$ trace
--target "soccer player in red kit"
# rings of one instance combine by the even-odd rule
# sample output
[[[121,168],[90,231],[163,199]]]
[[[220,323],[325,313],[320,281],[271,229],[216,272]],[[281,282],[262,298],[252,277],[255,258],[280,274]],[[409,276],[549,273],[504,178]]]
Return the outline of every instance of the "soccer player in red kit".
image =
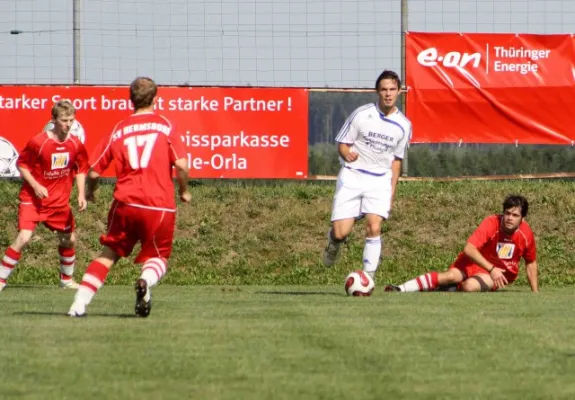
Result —
[[[524,219],[528,212],[528,201],[524,196],[512,195],[503,200],[503,215],[493,215],[485,218],[469,238],[463,250],[446,272],[432,272],[422,275],[399,286],[387,285],[385,291],[415,292],[420,291],[429,291],[455,288],[460,291],[468,292],[493,291],[502,288],[516,280],[519,272],[519,263],[522,257],[526,264],[527,276],[532,292],[538,292],[538,270],[536,258],[536,247],[533,233],[528,223]]]
[[[85,210],[87,205],[85,194],[86,175],[88,168],[88,157],[84,145],[75,137],[69,133],[75,117],[75,109],[69,101],[63,100],[56,103],[51,110],[53,129],[41,133],[33,137],[18,156],[17,167],[23,179],[22,187],[19,194],[18,225],[19,232],[15,240],[5,251],[0,267],[0,292],[6,285],[6,281],[20,259],[24,248],[30,240],[38,223],[42,223],[49,229],[56,232],[59,242],[58,250],[60,261],[60,286],[64,288],[75,289],[79,286],[73,279],[75,260],[75,221],[69,202],[75,177],[78,190],[78,204],[80,212]]]
[[[166,272],[171,251],[175,226],[176,204],[174,197],[174,186],[171,167],[175,166],[180,198],[183,202],[190,202],[191,196],[187,189],[188,175],[187,157],[180,136],[176,134],[169,120],[154,112],[157,90],[156,84],[149,78],[139,77],[130,84],[130,97],[135,113],[117,124],[109,136],[105,138],[91,156],[87,195],[88,200],[92,200],[100,176],[113,162],[117,178],[113,195],[114,199],[109,211],[107,232],[100,237],[100,243],[104,246],[99,256],[89,264],[68,314],[73,317],[84,316],[86,307],[103,284],[110,269],[120,258],[129,256],[138,241],[142,247],[134,262],[143,264],[141,274],[135,285],[136,297],[135,314],[147,318],[152,308],[150,288],[158,283]]]

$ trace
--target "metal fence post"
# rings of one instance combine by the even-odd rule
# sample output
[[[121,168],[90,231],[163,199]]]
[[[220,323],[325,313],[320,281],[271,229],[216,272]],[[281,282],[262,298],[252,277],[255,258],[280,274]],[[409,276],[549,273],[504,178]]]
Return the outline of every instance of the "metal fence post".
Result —
[[[404,86],[406,81],[406,33],[408,30],[408,0],[401,0],[401,23],[400,27],[401,31],[401,78]],[[408,177],[408,152],[406,152],[402,163],[401,172],[401,176]],[[402,110],[405,114],[406,106],[406,92],[404,92],[401,97],[401,102]]]

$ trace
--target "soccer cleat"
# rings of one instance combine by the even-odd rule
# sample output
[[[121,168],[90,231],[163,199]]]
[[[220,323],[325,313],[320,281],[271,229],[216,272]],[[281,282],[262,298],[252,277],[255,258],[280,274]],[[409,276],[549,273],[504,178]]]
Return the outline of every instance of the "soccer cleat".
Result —
[[[438,286],[438,289],[437,287],[436,291],[441,292],[457,292],[458,290],[458,285],[456,284],[452,285],[444,286]]]
[[[78,302],[74,302],[71,307],[67,315],[74,318],[87,316],[86,315],[86,308],[84,304]]]
[[[136,295],[135,312],[136,316],[145,317],[149,316],[152,307],[151,294],[150,290],[147,283],[144,279],[137,279],[135,286]]]
[[[63,280],[61,279],[59,284],[60,288],[67,289],[73,289],[75,290],[79,288],[80,286],[79,284],[72,279]]]
[[[401,290],[399,286],[391,285],[386,285],[384,289],[385,292],[401,292]]]
[[[339,243],[335,243],[330,239],[327,246],[324,251],[323,256],[323,264],[328,267],[330,267],[334,265],[337,259],[339,251],[340,245]]]

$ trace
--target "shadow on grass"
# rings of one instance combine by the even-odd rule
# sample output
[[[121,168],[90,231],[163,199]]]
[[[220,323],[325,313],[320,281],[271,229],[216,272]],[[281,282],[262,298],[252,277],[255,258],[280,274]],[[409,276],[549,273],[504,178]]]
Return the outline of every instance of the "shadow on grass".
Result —
[[[17,284],[13,285],[9,283],[8,284],[3,290],[24,289],[53,289],[66,290],[62,288],[61,288],[56,285],[42,285],[22,284],[23,285]]]
[[[92,317],[105,317],[126,318],[139,318],[134,314],[125,314],[103,313],[87,313],[85,317],[77,317],[78,319],[82,319]],[[23,315],[40,316],[62,316],[70,318],[66,313],[56,312],[51,312],[29,311],[23,311],[21,312],[14,312],[13,315],[18,315],[25,316]]]
[[[340,296],[345,296],[345,294],[341,295],[343,294],[332,292],[328,292],[306,291],[299,292],[293,291],[258,291],[254,293],[256,294],[260,294],[283,295],[297,296],[316,295],[322,295],[337,296],[342,297]]]

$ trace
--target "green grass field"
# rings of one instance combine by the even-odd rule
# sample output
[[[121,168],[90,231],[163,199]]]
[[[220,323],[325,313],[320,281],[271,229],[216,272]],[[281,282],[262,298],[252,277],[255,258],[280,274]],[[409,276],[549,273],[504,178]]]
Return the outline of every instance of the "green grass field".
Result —
[[[537,295],[518,289],[491,294],[459,294],[447,293],[413,294],[386,293],[377,289],[372,298],[348,298],[340,286],[214,286],[189,287],[161,285],[153,292],[154,307],[148,319],[133,318],[133,290],[126,286],[107,286],[99,293],[90,307],[88,318],[72,319],[64,317],[74,293],[53,288],[13,285],[2,293],[0,303],[1,371],[0,398],[45,399],[342,399],[495,399],[575,399],[575,328],[574,293],[568,289],[551,289]]]
[[[221,180],[193,183],[191,205],[179,204],[174,249],[165,283],[177,285],[203,284],[218,285],[322,285],[339,284],[350,270],[360,268],[364,243],[364,225],[358,224],[341,253],[340,262],[327,273],[320,263],[322,250],[325,246],[335,182],[238,182]],[[400,182],[391,217],[383,226],[383,247],[381,267],[376,277],[380,281],[400,282],[431,269],[443,269],[449,266],[479,222],[489,214],[500,212],[504,197],[510,193],[523,193],[530,201],[531,207],[528,218],[537,239],[542,287],[573,286],[575,281],[575,181],[504,181],[484,182],[464,181],[460,182]],[[10,284],[56,284],[58,259],[55,240],[50,232],[40,227],[10,280]],[[105,223],[113,187],[104,184],[99,191],[96,203],[91,203],[87,211],[76,215],[78,228],[77,279],[99,250],[98,236],[105,231]],[[16,236],[18,182],[0,181],[0,226],[0,247],[6,248]],[[129,259],[123,259],[108,276],[108,284],[132,284],[138,273]],[[522,273],[516,285],[527,285]]]
[[[574,285],[575,281],[575,183],[558,181],[438,182],[401,182],[391,218],[383,227],[383,258],[376,277],[377,287],[372,298],[349,298],[343,294],[343,279],[349,271],[360,267],[364,227],[358,224],[334,269],[325,269],[319,261],[329,223],[334,183],[292,182],[194,182],[192,205],[179,205],[176,237],[168,275],[154,292],[154,308],[148,320],[133,317],[134,295],[130,286],[140,273],[128,257],[117,264],[83,320],[65,317],[74,293],[56,288],[58,266],[55,237],[41,226],[0,296],[0,378],[0,399],[131,399],[378,399],[382,398],[431,399],[575,399]],[[502,292],[481,294],[438,293],[418,294],[383,293],[384,283],[398,283],[430,269],[446,269],[480,220],[500,210],[502,199],[509,193],[523,193],[531,201],[529,220],[537,240],[541,294],[528,293],[524,272],[516,283]],[[78,215],[77,280],[99,250],[98,235],[103,232],[112,188],[104,185],[87,211]],[[0,244],[4,249],[15,238],[19,182],[0,181]]]

